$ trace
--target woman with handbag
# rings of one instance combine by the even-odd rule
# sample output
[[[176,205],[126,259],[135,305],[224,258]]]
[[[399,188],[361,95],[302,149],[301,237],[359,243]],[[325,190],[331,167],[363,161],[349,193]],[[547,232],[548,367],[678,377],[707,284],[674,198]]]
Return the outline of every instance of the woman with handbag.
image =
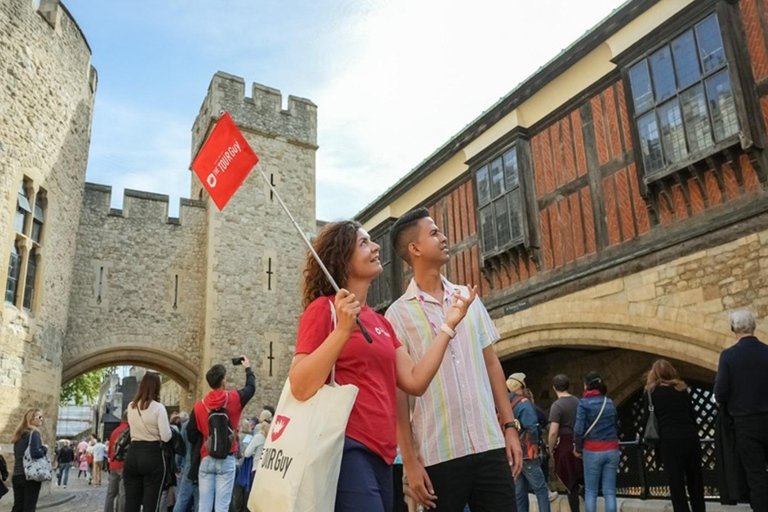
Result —
[[[646,440],[650,441],[647,434],[658,438],[653,442],[656,446],[669,481],[671,498],[674,512],[705,512],[701,445],[695,419],[696,417],[686,383],[681,380],[678,373],[671,363],[661,358],[654,362],[647,376],[644,396],[647,416]],[[686,486],[690,497],[690,509],[686,495]],[[653,436],[653,427],[656,427],[657,436]]]
[[[618,418],[614,402],[607,396],[607,387],[599,373],[592,371],[585,376],[584,383],[585,392],[577,407],[577,415],[574,430],[575,443],[574,452],[577,457],[583,458],[585,487],[585,512],[596,512],[598,491],[601,487],[605,502],[605,512],[617,512],[616,481],[620,458],[618,432]]]
[[[148,371],[141,380],[137,394],[127,408],[128,412],[127,417],[130,429],[131,443],[125,459],[123,473],[126,499],[125,512],[139,512],[142,507],[144,512],[159,512],[161,501],[161,492],[169,469],[162,444],[171,440],[172,434],[166,409],[159,401],[160,397],[161,382],[158,373]]]
[[[300,321],[295,357],[290,372],[291,393],[298,400],[308,400],[324,385],[335,370],[335,383],[356,385],[359,390],[348,421],[335,502],[335,512],[391,512],[393,503],[392,465],[396,455],[396,386],[411,395],[422,395],[437,371],[451,340],[451,334],[464,317],[475,296],[475,290],[470,287],[470,297],[453,296],[451,305],[446,312],[445,325],[435,327],[436,333],[430,348],[416,364],[397,338],[391,325],[383,316],[373,311],[366,303],[370,285],[383,269],[379,259],[379,248],[357,221],[342,221],[325,226],[313,243],[316,251],[342,290],[335,294],[315,259],[309,255],[304,271],[304,312]],[[355,322],[358,318],[366,328],[373,342],[368,342]]]
[[[39,430],[43,423],[43,414],[40,409],[34,408],[26,411],[12,438],[14,445],[14,469],[12,479],[12,483],[14,495],[14,501],[12,512],[35,512],[42,481],[28,478],[26,466],[45,458],[47,454],[47,447],[43,445],[41,435]],[[27,451],[30,458],[26,463],[24,459]],[[48,464],[49,478],[50,476],[50,464]]]

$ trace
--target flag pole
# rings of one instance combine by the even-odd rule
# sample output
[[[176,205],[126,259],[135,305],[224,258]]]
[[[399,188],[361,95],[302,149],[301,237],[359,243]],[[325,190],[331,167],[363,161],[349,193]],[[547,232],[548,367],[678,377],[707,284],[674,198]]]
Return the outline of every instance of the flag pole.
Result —
[[[310,241],[290,212],[277,191],[262,169],[260,167],[258,170],[266,183],[291,221],[293,225],[300,235],[314,258],[330,283],[336,292],[339,293],[339,287],[335,280],[327,269],[325,265],[313,247]],[[372,343],[373,341],[370,335],[365,327],[362,323],[359,318],[356,318],[356,323],[368,343]]]

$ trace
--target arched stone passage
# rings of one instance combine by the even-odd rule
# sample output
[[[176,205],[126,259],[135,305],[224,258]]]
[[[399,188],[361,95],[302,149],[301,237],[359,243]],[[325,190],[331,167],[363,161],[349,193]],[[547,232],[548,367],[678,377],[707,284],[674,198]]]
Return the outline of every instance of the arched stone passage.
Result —
[[[714,343],[703,341],[699,338],[678,333],[672,333],[649,327],[641,327],[630,324],[615,324],[592,322],[567,321],[560,323],[543,323],[524,327],[502,333],[502,338],[496,345],[496,351],[500,358],[515,357],[526,353],[554,347],[598,348],[617,348],[647,353],[688,362],[712,370],[716,370],[720,352],[725,348],[727,342],[725,337],[718,337],[721,341]]]
[[[195,396],[195,389],[198,378],[198,369],[187,361],[171,353],[151,347],[139,346],[120,345],[119,347],[107,348],[92,351],[65,362],[62,372],[62,385],[82,374],[103,367],[124,364],[133,364],[161,372],[175,381],[183,388]]]

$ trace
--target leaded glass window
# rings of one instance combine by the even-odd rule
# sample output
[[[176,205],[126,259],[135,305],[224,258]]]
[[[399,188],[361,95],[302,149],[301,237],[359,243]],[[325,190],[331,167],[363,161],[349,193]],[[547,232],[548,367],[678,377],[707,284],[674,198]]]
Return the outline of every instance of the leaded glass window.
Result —
[[[631,67],[628,72],[643,163],[647,177],[651,177],[692,156],[704,153],[717,144],[738,134],[740,127],[718,18],[716,14],[711,14],[697,24]]]
[[[478,203],[480,219],[480,236],[483,254],[491,253],[504,248],[518,244],[523,241],[522,213],[522,196],[520,190],[519,168],[517,151],[516,147],[512,147],[501,155],[479,169],[475,176],[478,194]]]

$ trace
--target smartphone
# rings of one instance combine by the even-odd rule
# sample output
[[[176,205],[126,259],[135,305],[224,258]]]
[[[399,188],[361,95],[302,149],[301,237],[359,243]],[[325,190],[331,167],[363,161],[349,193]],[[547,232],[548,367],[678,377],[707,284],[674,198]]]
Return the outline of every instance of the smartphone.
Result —
[[[232,364],[236,366],[242,364],[244,360],[242,357],[238,357],[236,358],[232,358]]]

